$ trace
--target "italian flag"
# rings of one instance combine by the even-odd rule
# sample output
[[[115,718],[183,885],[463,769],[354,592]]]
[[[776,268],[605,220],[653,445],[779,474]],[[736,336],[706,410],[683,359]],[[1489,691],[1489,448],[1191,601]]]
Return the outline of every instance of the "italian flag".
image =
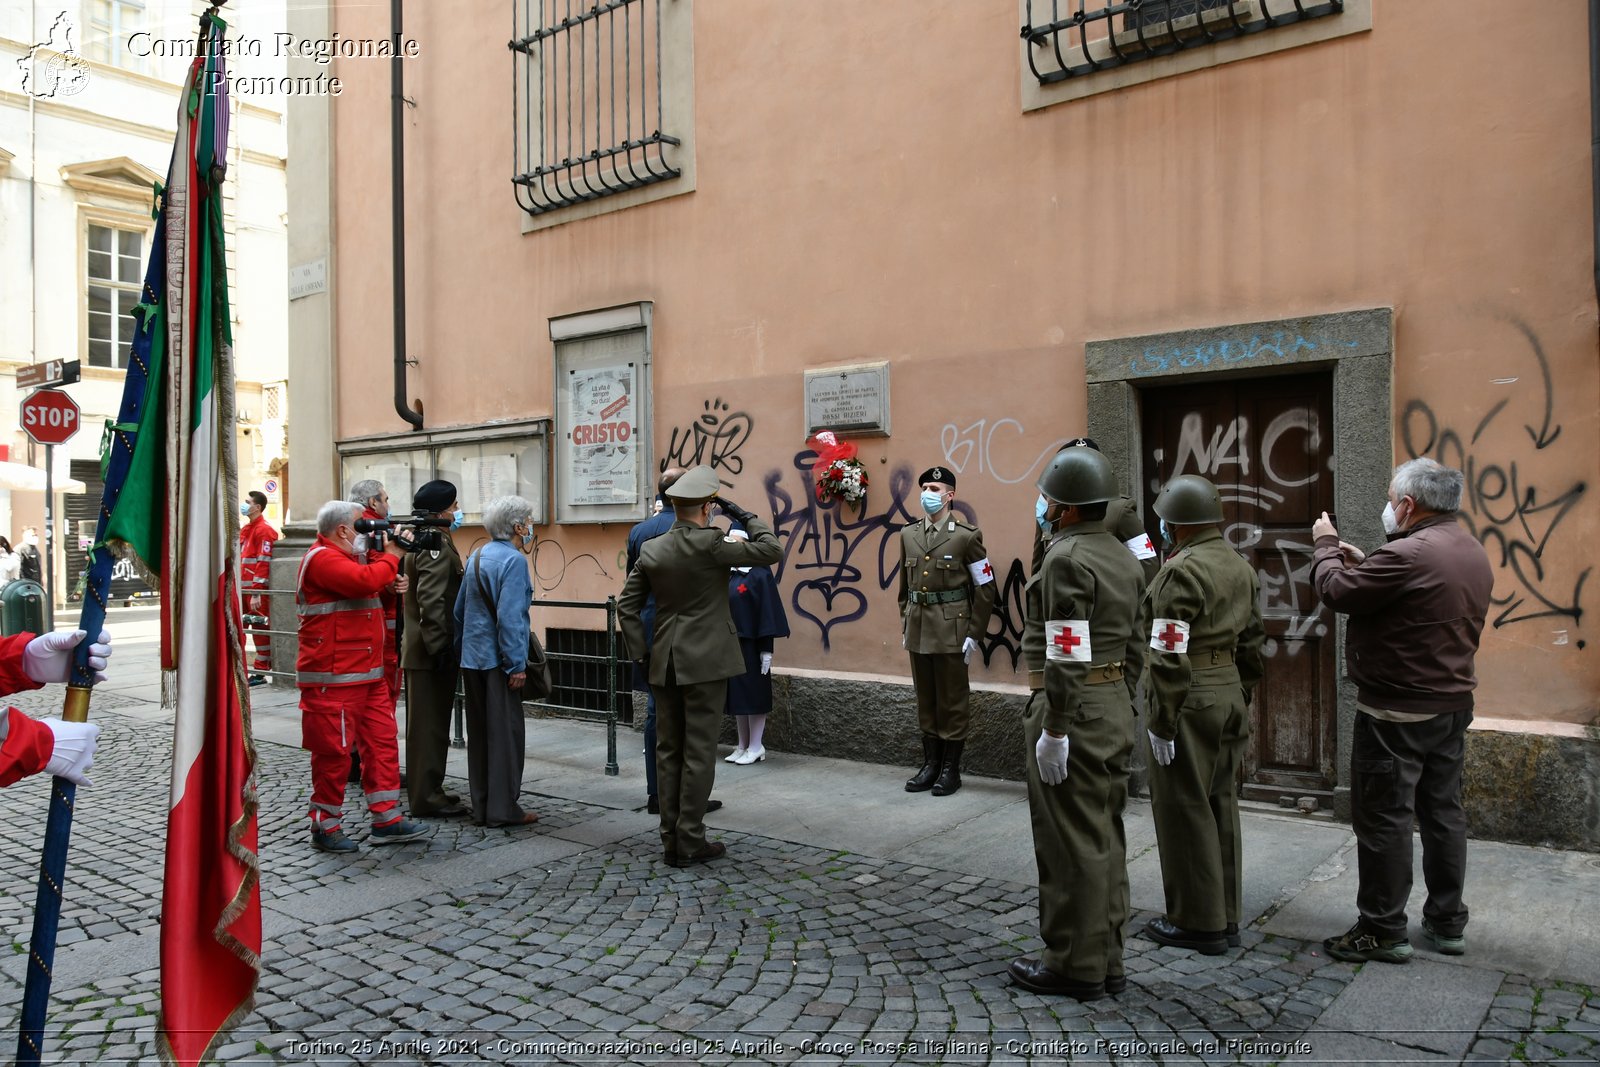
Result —
[[[260,968],[261,930],[255,761],[242,648],[234,501],[238,499],[234,446],[233,375],[222,210],[228,115],[222,20],[211,16],[189,75],[178,114],[178,135],[160,208],[131,360],[145,379],[138,424],[114,429],[136,433],[126,482],[106,530],[106,541],[123,543],[158,582],[161,594],[163,693],[175,713],[161,934],[161,1053],[167,1061],[190,1065],[204,1059],[227,1028],[251,1010]],[[135,386],[135,368],[130,368],[126,399]]]

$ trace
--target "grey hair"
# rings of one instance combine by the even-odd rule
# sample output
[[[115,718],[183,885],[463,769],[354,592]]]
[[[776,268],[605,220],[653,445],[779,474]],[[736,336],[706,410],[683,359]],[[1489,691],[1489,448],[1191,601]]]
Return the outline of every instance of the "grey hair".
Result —
[[[355,483],[350,487],[348,500],[365,506],[370,500],[378,497],[383,493],[384,487],[380,481],[373,479],[364,479]]]
[[[1411,496],[1421,510],[1433,512],[1450,513],[1459,510],[1464,484],[1464,476],[1460,470],[1448,467],[1428,458],[1416,458],[1396,467],[1391,482],[1391,488],[1396,498]]]
[[[522,523],[532,526],[533,504],[522,496],[511,495],[493,498],[484,506],[482,519],[484,528],[493,540],[507,540],[512,536],[515,525]]]
[[[317,514],[317,529],[320,536],[331,536],[339,526],[353,523],[362,512],[364,506],[354,502],[338,500],[331,500],[321,506]]]

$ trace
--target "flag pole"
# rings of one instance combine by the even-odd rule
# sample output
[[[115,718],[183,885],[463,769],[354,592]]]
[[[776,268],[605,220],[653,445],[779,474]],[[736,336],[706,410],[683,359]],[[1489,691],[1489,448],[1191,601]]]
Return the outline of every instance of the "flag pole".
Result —
[[[88,647],[103,629],[115,556],[105,537],[108,520],[116,508],[131,465],[150,377],[151,332],[160,328],[160,306],[165,300],[163,258],[165,219],[159,186],[154,213],[156,226],[140,304],[133,312],[139,320],[128,366],[118,421],[108,425],[103,445],[104,481],[96,537],[85,578],[84,600],[78,627],[87,635],[76,648],[61,717],[67,722],[87,723],[95,674],[88,666]],[[65,876],[77,785],[57,775],[52,780],[51,798],[42,854],[16,1058],[17,1067],[37,1067],[41,1062]],[[217,0],[200,18],[198,54],[204,54],[213,16],[227,0]]]

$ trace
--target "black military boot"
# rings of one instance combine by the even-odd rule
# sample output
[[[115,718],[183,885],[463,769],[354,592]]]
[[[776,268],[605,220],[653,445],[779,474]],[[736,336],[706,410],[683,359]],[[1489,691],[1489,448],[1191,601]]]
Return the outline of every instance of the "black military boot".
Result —
[[[921,792],[932,788],[940,769],[942,742],[936,735],[923,734],[924,763],[918,773],[906,782],[905,789],[909,792]]]
[[[945,796],[955,792],[961,787],[960,768],[961,757],[965,742],[961,740],[944,741],[941,768],[932,789],[933,796]]]

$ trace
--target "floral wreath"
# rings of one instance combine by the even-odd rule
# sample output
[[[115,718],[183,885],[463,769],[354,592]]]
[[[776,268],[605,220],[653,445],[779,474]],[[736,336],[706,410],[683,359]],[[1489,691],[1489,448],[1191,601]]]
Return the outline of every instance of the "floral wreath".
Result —
[[[816,499],[825,504],[839,498],[848,503],[858,503],[866,495],[869,479],[866,468],[856,456],[857,450],[853,443],[839,441],[831,431],[821,430],[806,442],[818,457],[812,466]]]

